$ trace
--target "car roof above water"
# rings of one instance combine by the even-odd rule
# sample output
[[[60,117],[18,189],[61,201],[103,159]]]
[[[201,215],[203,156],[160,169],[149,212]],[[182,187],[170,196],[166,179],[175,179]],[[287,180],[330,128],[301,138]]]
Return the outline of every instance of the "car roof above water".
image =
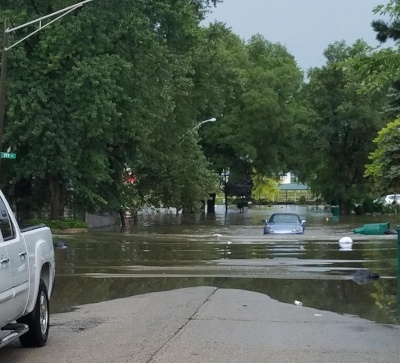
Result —
[[[289,213],[283,212],[281,213],[274,213],[270,216],[269,221],[269,222],[274,223],[295,223],[299,221],[300,220],[300,216],[298,214],[294,213]]]

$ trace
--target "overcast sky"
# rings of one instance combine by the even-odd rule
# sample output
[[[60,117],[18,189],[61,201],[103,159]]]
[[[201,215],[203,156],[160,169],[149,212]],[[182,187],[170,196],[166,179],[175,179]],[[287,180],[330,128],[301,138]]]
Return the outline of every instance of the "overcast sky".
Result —
[[[344,40],[350,45],[360,38],[364,39],[369,44],[374,46],[379,44],[375,39],[375,34],[370,25],[372,20],[379,18],[371,12],[375,6],[381,4],[386,4],[389,0],[225,0],[207,17],[206,24],[215,20],[224,22],[240,37],[247,40],[253,35],[259,33],[271,42],[279,42],[287,47],[288,51],[295,56],[299,66],[305,70],[311,67],[325,65],[323,53],[327,45],[336,41]]]

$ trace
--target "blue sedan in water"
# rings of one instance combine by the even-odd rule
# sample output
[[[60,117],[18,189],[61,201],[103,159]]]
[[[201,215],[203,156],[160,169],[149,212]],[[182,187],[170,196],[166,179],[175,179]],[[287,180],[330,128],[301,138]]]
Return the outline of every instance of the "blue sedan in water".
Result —
[[[264,234],[304,234],[305,226],[305,220],[301,220],[300,216],[295,213],[275,213],[267,220],[263,220],[264,224]]]

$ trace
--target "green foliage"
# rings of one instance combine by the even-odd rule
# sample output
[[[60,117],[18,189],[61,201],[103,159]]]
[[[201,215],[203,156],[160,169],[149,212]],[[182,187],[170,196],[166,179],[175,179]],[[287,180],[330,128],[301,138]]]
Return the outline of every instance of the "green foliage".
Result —
[[[377,39],[383,42],[387,41],[388,39],[397,40],[399,39],[399,25],[397,17],[400,12],[400,4],[399,0],[390,0],[384,5],[379,5],[374,8],[374,13],[389,18],[389,21],[383,20],[379,20],[373,21],[371,25],[377,33]]]
[[[94,1],[38,33],[9,52],[7,115],[4,143],[18,153],[18,159],[2,178],[2,184],[17,183],[28,178],[36,188],[35,194],[48,194],[52,217],[56,218],[63,208],[62,201],[68,187],[80,210],[117,210],[145,203],[149,192],[153,198],[177,204],[191,204],[204,198],[206,189],[215,190],[211,168],[192,138],[192,148],[180,149],[168,157],[159,157],[176,143],[177,137],[187,131],[205,112],[204,106],[200,107],[193,92],[194,57],[202,34],[200,23],[211,5],[218,1],[204,0],[189,1],[181,0],[168,4],[161,0],[134,2],[127,0]],[[8,14],[13,24],[21,24],[70,5],[70,1],[60,0],[49,5],[48,1],[38,0],[34,2],[16,1],[5,1],[0,4],[0,16]],[[127,167],[135,171],[138,181],[133,188],[127,189],[124,183],[124,174]],[[152,184],[159,186],[166,179],[166,184],[160,188],[149,188],[145,183],[150,179],[149,174],[157,175]],[[21,30],[12,35],[12,40],[19,40],[27,31]],[[172,198],[170,186],[182,188]],[[173,172],[164,174],[164,161]],[[199,169],[198,176],[193,171],[196,165]],[[185,163],[181,163],[181,152],[185,157]],[[173,183],[169,184],[168,178],[174,178]],[[128,195],[134,201],[126,202]],[[194,178],[186,173],[189,169]]]
[[[400,117],[400,81],[397,80],[392,82],[388,90],[388,93],[386,98],[386,102],[384,107],[383,110],[388,119],[392,120]]]
[[[370,153],[369,158],[372,162],[366,166],[365,175],[366,177],[370,177],[379,185],[381,190],[387,190],[391,188],[395,190],[400,187],[400,133],[399,129],[400,125],[400,119],[396,119],[396,120],[387,124],[388,125],[378,132],[378,136],[373,140],[376,145],[376,149]]]
[[[193,95],[200,109],[208,114],[219,116],[216,123],[203,127],[199,132],[203,137],[201,142],[205,153],[214,166],[215,170],[219,173],[233,165],[237,165],[238,169],[242,164],[238,159],[237,145],[229,141],[237,131],[231,128],[228,120],[233,108],[243,91],[247,76],[246,72],[249,65],[248,56],[244,42],[223,24],[215,23],[202,30],[202,39],[195,51],[194,58],[194,72],[193,82],[195,87]]]
[[[265,177],[265,176],[255,173],[254,173],[252,177],[253,186],[252,191],[252,197],[259,202],[263,199],[272,200],[278,196],[279,194],[278,182],[274,179]]]
[[[204,28],[199,24],[216,0],[137,1],[112,0],[92,2],[30,38],[9,52],[7,114],[4,143],[19,154],[14,163],[2,162],[1,182],[15,198],[17,207],[32,216],[50,206],[52,219],[62,215],[68,199],[77,210],[104,211],[134,210],[147,203],[193,211],[199,210],[203,199],[220,188],[219,176],[223,170],[230,170],[227,195],[249,195],[253,183],[253,194],[270,199],[276,188],[267,180],[291,168],[313,187],[313,192],[331,201],[349,202],[355,189],[364,188],[363,167],[371,147],[371,138],[384,125],[378,111],[381,105],[381,95],[359,97],[365,78],[351,71],[359,59],[370,59],[373,50],[361,41],[350,47],[343,43],[335,43],[326,49],[327,66],[311,71],[306,85],[294,58],[283,45],[270,42],[257,34],[246,43],[223,24],[217,22]],[[46,1],[5,0],[0,5],[0,16],[8,15],[13,24],[20,24],[70,5],[69,0]],[[379,53],[372,76],[381,77],[381,67],[393,67],[397,52]],[[197,123],[215,116],[218,122],[195,129]],[[127,170],[137,178],[133,184],[126,183]],[[21,30],[12,35],[12,40],[20,39],[27,31]],[[261,179],[251,181],[253,170]],[[386,8],[393,13],[396,8]]]
[[[254,36],[245,44],[220,29],[222,35],[220,38],[218,52],[223,60],[223,66],[220,71],[221,77],[218,83],[227,90],[223,112],[223,116],[220,121],[206,132],[206,140],[203,144],[206,153],[219,173],[228,168],[233,176],[237,175],[243,176],[236,180],[250,179],[253,167],[261,175],[272,176],[277,175],[286,168],[294,152],[294,133],[297,105],[295,101],[295,97],[302,83],[302,74],[298,68],[294,59],[282,45],[269,42],[260,35]],[[233,184],[233,178],[230,178],[229,185]],[[230,189],[237,189],[232,185]]]
[[[68,229],[83,228],[87,228],[89,227],[87,223],[83,221],[79,220],[71,219],[62,219],[52,220],[45,218],[36,218],[28,220],[27,220],[21,223],[23,228],[36,225],[43,224],[52,229]]]
[[[343,62],[339,67],[349,68],[360,76],[361,82],[361,87],[359,92],[368,93],[379,91],[386,88],[387,85],[400,78],[400,71],[398,65],[400,60],[400,56],[398,48],[398,44],[400,32],[399,24],[400,4],[399,0],[389,0],[386,4],[375,7],[374,12],[385,18],[372,21],[372,26],[377,35],[377,39],[383,43],[388,40],[392,40],[396,42],[396,46],[392,47],[375,49],[370,48],[363,54],[357,54]]]
[[[254,36],[247,45],[250,64],[247,71],[247,78],[244,91],[236,102],[227,120],[231,132],[226,139],[228,145],[235,150],[238,158],[245,161],[259,172],[266,175],[278,174],[285,166],[285,160],[292,150],[293,121],[292,114],[293,97],[300,87],[302,79],[302,75],[293,58],[282,45],[270,43],[260,36]],[[233,132],[233,130],[240,130],[240,132]]]
[[[361,198],[362,200],[354,206],[354,213],[357,215],[362,215],[366,214],[379,213],[383,212],[383,207],[381,204],[374,202],[374,199],[368,195],[365,195]]]
[[[299,175],[311,188],[315,194],[320,195],[329,203],[341,205],[342,209],[346,212],[353,196],[366,188],[366,182],[364,178],[364,166],[367,162],[369,153],[373,148],[372,140],[377,131],[384,125],[384,120],[380,112],[383,102],[383,98],[381,94],[369,95],[360,95],[359,90],[361,79],[358,75],[337,66],[342,61],[357,54],[361,54],[367,51],[368,47],[363,41],[357,41],[353,46],[349,47],[342,42],[336,43],[328,47],[325,53],[328,61],[324,67],[312,69],[309,74],[309,82],[303,89],[304,104],[309,107],[311,113],[308,119],[304,118],[298,128],[298,136],[301,140],[303,145],[300,151],[301,157],[298,161],[301,165]]]

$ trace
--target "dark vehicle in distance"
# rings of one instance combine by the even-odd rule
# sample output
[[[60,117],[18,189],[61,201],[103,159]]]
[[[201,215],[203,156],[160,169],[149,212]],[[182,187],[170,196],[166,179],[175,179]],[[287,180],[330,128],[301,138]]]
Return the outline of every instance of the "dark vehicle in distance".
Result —
[[[264,234],[304,234],[305,226],[305,220],[301,220],[300,216],[295,213],[275,213],[267,220],[263,220],[264,224]]]

